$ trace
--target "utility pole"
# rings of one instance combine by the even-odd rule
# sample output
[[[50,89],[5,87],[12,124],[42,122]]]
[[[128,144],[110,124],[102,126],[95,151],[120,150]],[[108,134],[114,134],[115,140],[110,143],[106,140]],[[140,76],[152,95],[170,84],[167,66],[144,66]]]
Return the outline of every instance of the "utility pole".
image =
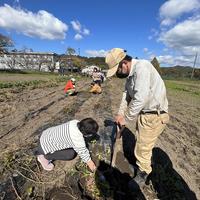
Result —
[[[80,48],[78,48],[78,54],[80,57]]]
[[[196,51],[195,60],[194,58],[193,68],[191,76],[191,80],[193,78],[194,74],[195,67],[197,58],[197,54],[198,55]]]

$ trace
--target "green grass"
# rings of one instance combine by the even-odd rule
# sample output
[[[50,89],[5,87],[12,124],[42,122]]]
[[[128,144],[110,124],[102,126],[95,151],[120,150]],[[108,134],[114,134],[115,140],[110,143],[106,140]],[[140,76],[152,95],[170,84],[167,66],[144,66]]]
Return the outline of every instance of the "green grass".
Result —
[[[15,69],[11,70],[12,69],[3,70],[5,69],[0,69],[0,74],[37,74],[46,75],[44,74],[48,75],[52,75],[54,73],[50,72],[47,72],[35,70],[19,70]]]
[[[39,72],[35,72],[29,71],[31,72],[26,72],[25,74],[21,73],[12,73],[4,72],[0,73],[0,89],[7,88],[25,88],[29,86],[34,86],[32,87],[36,88],[43,85],[54,86],[61,82],[66,82],[72,77],[76,78],[77,82],[82,77],[77,74],[71,74],[64,76],[58,76],[60,75],[53,73]]]
[[[183,92],[189,94],[193,96],[200,96],[200,81],[184,80],[177,81],[173,80],[165,80],[165,83],[168,90],[173,90],[179,92]]]
[[[46,80],[53,79],[58,76],[57,74],[47,73],[42,73],[28,72],[24,74],[22,73],[12,73],[4,72],[0,72],[0,82],[13,82],[17,80],[23,80],[21,81],[28,80]]]

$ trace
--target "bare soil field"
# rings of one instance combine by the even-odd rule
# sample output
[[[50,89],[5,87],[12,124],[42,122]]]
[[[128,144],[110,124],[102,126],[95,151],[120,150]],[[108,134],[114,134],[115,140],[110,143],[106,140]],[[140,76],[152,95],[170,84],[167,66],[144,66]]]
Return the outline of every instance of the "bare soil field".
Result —
[[[110,160],[110,148],[113,130],[112,122],[114,117],[117,113],[124,85],[123,80],[116,79],[108,80],[102,85],[103,93],[96,95],[89,93],[91,79],[83,77],[78,79],[77,86],[79,93],[75,96],[65,97],[63,93],[65,82],[59,82],[55,85],[46,83],[37,87],[28,86],[23,88],[17,87],[0,89],[0,193],[0,198],[5,200],[20,199],[49,199],[53,200],[72,199],[127,199],[200,199],[200,112],[200,97],[199,93],[200,89],[199,84],[193,83],[185,84],[187,88],[182,88],[183,81],[179,86],[177,82],[166,81],[168,90],[169,110],[171,119],[165,130],[159,138],[153,151],[152,163],[153,170],[152,177],[149,184],[136,193],[130,190],[128,184],[134,174],[130,170],[129,165],[131,158],[134,135],[128,128],[123,132],[123,136],[121,142],[121,150],[117,155],[116,168],[111,168],[109,164]],[[37,162],[33,152],[35,147],[37,147],[38,138],[42,131],[49,127],[74,119],[80,120],[86,117],[93,117],[99,124],[100,128],[99,133],[100,137],[100,141],[95,142],[90,145],[91,154],[103,176],[96,174],[91,174],[78,157],[72,161],[54,161],[55,169],[50,172],[45,172]],[[105,127],[105,121],[110,122]]]

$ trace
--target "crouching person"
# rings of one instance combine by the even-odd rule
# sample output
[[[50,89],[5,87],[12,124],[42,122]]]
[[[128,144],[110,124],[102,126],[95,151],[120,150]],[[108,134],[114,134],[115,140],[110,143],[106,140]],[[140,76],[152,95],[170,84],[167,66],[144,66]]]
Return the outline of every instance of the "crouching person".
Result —
[[[38,148],[36,152],[37,158],[44,170],[51,171],[54,167],[52,161],[59,160],[71,160],[75,158],[78,154],[83,161],[88,165],[89,168],[93,173],[96,169],[96,167],[90,156],[89,151],[87,147],[87,143],[95,139],[98,139],[99,137],[97,133],[99,127],[96,121],[91,118],[86,118],[80,121],[76,120],[72,120],[66,123],[53,127],[47,129],[42,132],[40,139],[40,143]]]
[[[92,83],[91,86],[91,88],[89,92],[95,94],[99,94],[103,91],[102,90],[100,85],[96,83]]]
[[[65,87],[64,90],[65,96],[77,95],[75,94],[77,94],[76,87],[76,82],[75,78],[70,78],[72,79],[68,80],[68,82],[67,82]]]

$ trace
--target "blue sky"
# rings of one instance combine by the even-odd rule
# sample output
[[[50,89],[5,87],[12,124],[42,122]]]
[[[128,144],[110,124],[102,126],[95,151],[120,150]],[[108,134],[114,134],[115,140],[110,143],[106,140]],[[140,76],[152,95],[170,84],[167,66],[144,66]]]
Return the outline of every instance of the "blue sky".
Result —
[[[76,52],[83,56],[105,56],[108,50],[115,47],[125,48],[130,56],[150,60],[156,55],[162,66],[185,65],[193,66],[194,57],[196,52],[200,54],[200,0],[171,0],[167,1],[161,0],[153,0],[155,1],[144,0],[64,0],[0,0],[0,33],[8,36],[12,38],[15,44],[15,48],[19,50],[25,47],[30,48],[38,52],[54,52],[60,54],[65,53],[68,47],[74,48]],[[199,58],[196,66],[200,66]]]

